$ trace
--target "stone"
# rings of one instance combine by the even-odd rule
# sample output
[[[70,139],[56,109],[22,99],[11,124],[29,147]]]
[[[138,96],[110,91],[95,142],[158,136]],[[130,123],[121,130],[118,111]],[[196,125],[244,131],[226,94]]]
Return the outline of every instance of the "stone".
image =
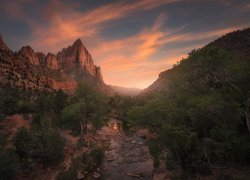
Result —
[[[72,45],[67,48],[65,48],[55,55],[56,54],[48,53],[46,57],[45,54],[41,52],[36,52],[29,46],[22,47],[17,54],[11,51],[0,36],[1,63],[0,66],[0,82],[2,85],[7,84],[11,84],[17,87],[42,91],[56,91],[60,89],[67,93],[72,94],[75,90],[79,79],[90,85],[93,89],[99,92],[107,94],[112,95],[113,91],[110,86],[106,85],[103,80],[101,71],[101,67],[95,65],[91,55],[80,40],[75,41],[73,45]]]
[[[68,47],[69,48],[65,48],[57,54],[58,61],[60,68],[64,70],[64,72],[72,74],[72,72],[76,72],[73,75],[77,77],[80,74],[84,73],[96,79],[101,83],[103,83],[103,81],[101,73],[101,68],[94,65],[92,57],[80,39],[79,39],[75,41],[73,45]]]
[[[19,51],[18,54],[21,56],[25,57],[29,64],[35,65],[39,65],[39,61],[38,58],[35,53],[33,49],[29,46],[24,46],[26,47],[22,47]]]
[[[95,172],[94,171],[93,177],[97,179],[101,177],[101,175],[99,173]]]
[[[58,65],[57,59],[56,55],[52,54],[53,53],[48,53],[45,60],[46,67],[53,69],[58,69],[59,68]]]
[[[10,51],[9,47],[7,46],[3,40],[1,34],[0,37],[0,50]]]
[[[82,172],[78,172],[77,175],[77,179],[80,179],[78,180],[84,179],[86,175],[81,173]]]
[[[147,136],[151,133],[147,130],[149,129],[140,129],[136,132],[136,136],[143,138],[147,138]]]

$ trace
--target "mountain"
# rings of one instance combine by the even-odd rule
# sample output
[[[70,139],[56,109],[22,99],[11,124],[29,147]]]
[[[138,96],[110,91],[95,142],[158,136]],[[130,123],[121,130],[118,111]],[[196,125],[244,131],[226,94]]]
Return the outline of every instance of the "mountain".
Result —
[[[130,96],[134,96],[140,93],[142,90],[138,88],[128,88],[117,86],[110,86],[113,90],[115,93],[122,95]]]
[[[59,52],[57,54],[49,53],[46,55],[41,52],[36,52],[29,46],[22,47],[17,53],[12,52],[4,42],[1,36],[0,38],[0,85],[9,84],[13,86],[21,87],[27,89],[31,89],[48,90],[50,91],[62,89],[66,92],[72,92],[76,89],[77,81],[83,81],[91,86],[99,92],[108,94],[112,94],[113,90],[108,86],[104,83],[101,72],[101,68],[95,65],[91,56],[87,49],[85,47],[80,39],[76,40],[71,46],[64,48]]]
[[[160,73],[158,79],[152,84],[141,92],[140,95],[144,96],[145,95],[152,95],[156,93],[164,93],[164,94],[173,92],[177,86],[180,87],[185,85],[183,84],[178,84],[178,81],[182,81],[176,76],[184,76],[184,75],[188,76],[192,75],[197,76],[200,74],[207,72],[206,67],[201,65],[201,60],[200,63],[198,57],[196,61],[190,59],[200,53],[203,53],[207,51],[211,48],[216,47],[224,50],[231,54],[238,55],[236,56],[247,58],[249,59],[250,55],[250,28],[246,28],[248,29],[240,30],[229,33],[214,41],[210,43],[204,47],[199,50],[195,50],[189,54],[189,56],[187,59],[181,60],[181,62],[173,67],[173,68]],[[218,71],[222,71],[224,67],[220,66],[220,62],[218,62]],[[173,86],[173,81],[179,85]],[[203,78],[210,78],[208,77],[204,77],[209,75],[203,75]],[[216,61],[216,57],[212,58],[212,60]]]

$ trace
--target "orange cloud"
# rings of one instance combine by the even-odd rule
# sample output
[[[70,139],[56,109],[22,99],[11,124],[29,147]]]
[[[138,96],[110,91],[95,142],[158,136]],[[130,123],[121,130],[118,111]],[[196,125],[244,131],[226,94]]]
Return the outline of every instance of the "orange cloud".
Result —
[[[51,49],[55,52],[59,50],[69,44],[73,41],[78,38],[87,39],[94,39],[98,38],[99,34],[98,33],[105,27],[104,23],[114,20],[120,19],[131,15],[136,12],[143,11],[155,8],[161,5],[175,2],[181,0],[140,0],[129,3],[121,2],[104,5],[98,8],[85,12],[81,12],[78,7],[78,3],[72,4],[66,4],[59,0],[52,0],[44,9],[44,19],[47,23],[46,25],[42,24],[37,24],[32,23],[31,25],[33,32],[32,40],[31,45],[42,51],[51,51]]]
[[[108,84],[117,84],[128,87],[137,87],[144,88],[151,84],[158,76],[160,72],[170,68],[178,61],[187,56],[187,53],[194,49],[200,48],[210,41],[222,35],[237,29],[242,28],[241,26],[229,28],[224,28],[202,33],[177,33],[182,29],[176,30],[162,31],[161,23],[162,25],[164,21],[163,15],[157,19],[153,26],[149,29],[145,29],[141,32],[137,34],[127,38],[107,42],[103,40],[99,42],[98,46],[93,48],[91,51],[97,62],[101,65],[105,80]],[[171,43],[195,42],[199,42],[181,49],[177,48],[172,50],[166,54],[159,57],[157,57],[157,53],[162,46]],[[200,40],[204,40],[204,44],[199,43]]]
[[[90,42],[95,45],[88,47],[96,64],[101,65],[105,83],[110,84],[131,87],[137,87],[144,88],[151,84],[158,76],[160,72],[172,67],[177,61],[186,56],[187,52],[195,48],[201,47],[205,44],[196,44],[180,49],[173,49],[159,56],[158,54],[162,47],[171,43],[186,42],[192,42],[209,39],[214,39],[228,32],[247,26],[248,25],[218,29],[206,32],[198,33],[181,33],[185,26],[175,29],[162,29],[167,17],[163,14],[158,17],[153,25],[146,28],[134,35],[124,38],[110,41],[104,40],[99,33],[106,27],[105,23],[130,16],[136,12],[144,11],[158,7],[164,4],[172,3],[178,1],[186,1],[184,0],[136,0],[129,4],[124,1],[105,5],[98,8],[83,12],[79,8],[79,3],[73,3],[67,4],[60,0],[53,0],[42,9],[43,15],[43,23],[36,21],[24,11],[22,7],[37,0],[20,0],[18,1],[7,1],[0,9],[11,9],[12,13],[12,18],[19,18],[25,20],[30,26],[32,30],[30,45],[37,50],[44,51],[49,51],[56,52],[62,48],[67,46],[80,37],[84,41]]]

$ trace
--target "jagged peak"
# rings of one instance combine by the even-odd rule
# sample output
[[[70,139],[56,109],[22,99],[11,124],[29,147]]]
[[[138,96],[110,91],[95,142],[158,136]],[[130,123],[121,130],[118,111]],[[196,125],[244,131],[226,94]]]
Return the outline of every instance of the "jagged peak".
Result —
[[[22,52],[35,53],[33,49],[32,50],[31,46],[28,45],[23,47],[19,50],[20,54]]]
[[[82,41],[79,37],[73,44],[73,46],[76,45],[83,45]]]
[[[47,57],[51,56],[55,56],[56,58],[56,55],[50,52],[48,52]]]
[[[6,50],[10,51],[9,47],[7,46],[3,39],[1,35],[0,36],[0,49],[2,50]]]

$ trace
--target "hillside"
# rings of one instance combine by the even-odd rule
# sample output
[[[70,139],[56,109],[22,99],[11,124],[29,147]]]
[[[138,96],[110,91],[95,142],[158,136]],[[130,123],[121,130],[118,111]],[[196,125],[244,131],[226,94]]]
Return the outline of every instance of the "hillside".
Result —
[[[160,73],[159,78],[150,86],[141,93],[138,98],[144,100],[127,111],[129,122],[137,126],[146,127],[151,130],[158,133],[158,137],[154,142],[153,147],[154,157],[159,166],[161,160],[160,153],[170,150],[172,154],[164,160],[168,167],[169,165],[169,170],[175,173],[174,169],[178,169],[177,163],[187,176],[192,176],[191,180],[201,176],[209,176],[213,179],[218,179],[224,173],[227,179],[245,179],[250,176],[243,173],[239,176],[230,171],[229,167],[233,169],[237,169],[242,166],[246,168],[245,172],[249,172],[250,156],[250,140],[249,136],[250,130],[250,59],[249,55],[250,49],[250,28],[245,30],[233,32],[226,35],[200,49],[191,51],[187,58],[182,60],[171,69]],[[226,172],[221,172],[222,167],[228,171]],[[185,179],[189,179],[184,175]]]
[[[139,94],[142,90],[138,88],[128,88],[117,86],[110,86],[113,90],[114,92],[121,95],[130,96],[134,96]]]
[[[199,52],[204,51],[212,47],[218,47],[232,53],[248,58],[250,57],[250,28],[239,31],[237,31],[227,34],[202,48],[198,50]],[[184,73],[186,74],[198,71],[199,64],[199,60],[192,62],[188,59],[192,59],[190,57],[188,58],[183,60],[182,60],[180,64],[179,64],[173,68],[160,73],[158,79],[151,85],[147,88],[141,92],[141,95],[149,95],[155,93],[165,93],[175,89],[171,89],[171,79],[176,77],[171,77],[173,76],[177,76]],[[218,70],[225,68],[222,66],[220,66]],[[185,67],[185,71],[180,70]],[[190,56],[194,54],[190,53]],[[195,54],[195,50],[193,53]],[[216,59],[213,60],[216,61]],[[219,61],[218,64],[219,66]],[[207,67],[202,67],[205,68]]]

